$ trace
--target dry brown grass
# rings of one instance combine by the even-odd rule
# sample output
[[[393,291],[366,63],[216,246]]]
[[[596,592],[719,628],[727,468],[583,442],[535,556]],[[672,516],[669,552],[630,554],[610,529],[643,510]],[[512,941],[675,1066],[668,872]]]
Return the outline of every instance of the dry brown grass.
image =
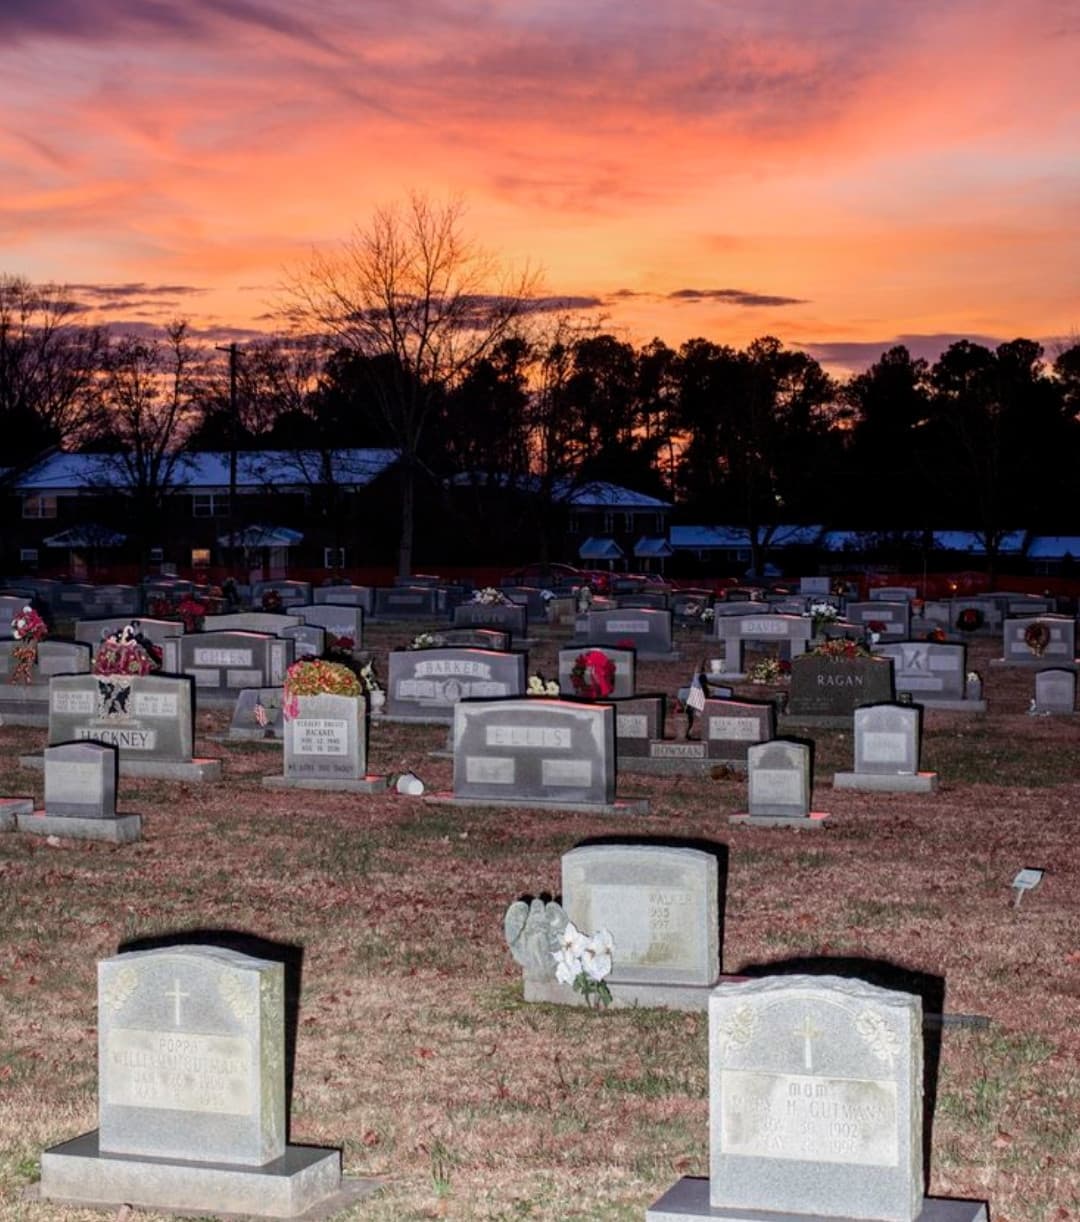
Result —
[[[95,963],[130,938],[197,928],[230,928],[304,946],[303,979],[291,1137],[300,1142],[342,1145],[347,1172],[384,1178],[386,1190],[343,1215],[360,1219],[641,1219],[647,1205],[679,1175],[708,1173],[705,1016],[648,1011],[589,1012],[521,1004],[520,978],[501,940],[502,911],[519,894],[558,891],[560,854],[584,837],[602,832],[705,837],[729,846],[723,969],[803,957],[880,960],[945,978],[947,1011],[988,1016],[989,1029],[944,1031],[929,1179],[934,1194],[990,1199],[994,1222],[1051,1222],[1080,1216],[1080,915],[1076,813],[1080,790],[1080,722],[1026,717],[1031,675],[989,670],[990,644],[975,647],[993,709],[985,720],[940,714],[927,717],[923,764],[943,774],[937,794],[907,797],[831,792],[826,778],[850,762],[850,735],[818,734],[816,807],[832,812],[829,828],[815,835],[729,827],[725,817],[746,799],[742,781],[627,777],[622,788],[651,798],[651,814],[619,821],[579,815],[433,807],[415,799],[264,791],[257,778],[280,767],[275,752],[199,741],[200,753],[225,755],[228,780],[217,788],[124,780],[119,807],[144,813],[145,839],[124,848],[0,837],[0,1218],[90,1218],[80,1211],[20,1202],[42,1148],[94,1127],[96,1101]],[[436,788],[450,785],[450,762],[427,754],[445,743],[444,729],[377,725],[372,740],[372,767],[385,773],[412,767]],[[41,776],[17,769],[17,753],[42,747],[43,731],[1,728],[0,794],[41,793]],[[1025,864],[1047,868],[1044,883],[1015,910],[1008,883]],[[638,689],[673,691],[689,668],[644,664]],[[532,660],[552,674],[555,644],[546,640]],[[223,727],[226,715],[203,713],[199,732]],[[374,640],[383,649],[408,635],[382,630]]]

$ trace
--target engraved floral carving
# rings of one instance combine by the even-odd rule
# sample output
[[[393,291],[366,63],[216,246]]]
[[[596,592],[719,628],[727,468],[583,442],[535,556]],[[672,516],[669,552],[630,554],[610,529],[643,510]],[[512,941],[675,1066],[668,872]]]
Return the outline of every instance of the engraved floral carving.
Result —
[[[252,990],[243,986],[235,974],[231,973],[224,973],[218,978],[219,992],[236,1019],[241,1022],[249,1020],[255,1015],[257,1006],[256,1000],[252,994]]]
[[[108,974],[102,993],[103,998],[106,1008],[113,1014],[118,1013],[128,1001],[138,984],[138,974],[135,968],[128,966]]]
[[[900,1049],[900,1041],[898,1036],[887,1024],[881,1014],[866,1009],[855,1018],[855,1028],[875,1056],[891,1067]]]
[[[264,1150],[269,1155],[276,1153],[279,1140],[279,1131],[284,1122],[283,1107],[284,1026],[283,1019],[283,976],[281,972],[263,973],[260,989],[261,1053],[261,1120]]]
[[[726,1056],[729,1050],[741,1048],[750,1041],[755,1033],[758,1019],[755,1011],[749,1004],[742,1004],[713,1027],[720,1057]]]

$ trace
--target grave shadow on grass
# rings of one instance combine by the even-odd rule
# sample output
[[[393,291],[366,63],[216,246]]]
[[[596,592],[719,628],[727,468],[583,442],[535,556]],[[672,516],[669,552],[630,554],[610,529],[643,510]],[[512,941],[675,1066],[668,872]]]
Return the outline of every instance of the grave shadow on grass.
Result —
[[[914,994],[921,998],[924,1017],[923,1036],[923,1180],[928,1176],[931,1160],[933,1122],[937,1100],[942,1028],[936,1024],[927,1026],[925,1016],[945,1014],[945,978],[907,968],[888,960],[854,956],[816,955],[791,957],[781,960],[743,965],[735,973],[740,977],[757,978],[794,975],[851,977],[883,988]]]
[[[242,930],[222,928],[192,928],[170,933],[127,939],[118,946],[118,953],[166,949],[184,946],[211,946],[282,964],[284,971],[285,1072],[285,1133],[290,1132],[298,1020],[304,950],[301,945],[276,941]]]

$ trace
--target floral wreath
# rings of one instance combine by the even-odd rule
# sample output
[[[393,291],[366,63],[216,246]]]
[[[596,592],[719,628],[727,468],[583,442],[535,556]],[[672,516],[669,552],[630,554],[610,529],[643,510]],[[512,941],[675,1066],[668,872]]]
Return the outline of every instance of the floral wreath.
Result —
[[[809,651],[812,655],[824,657],[833,660],[851,660],[857,658],[872,656],[870,650],[862,643],[850,638],[835,638],[824,641]]]
[[[982,611],[976,608],[967,607],[961,610],[957,619],[956,626],[960,631],[973,632],[981,628],[984,623],[984,615]]]
[[[352,669],[345,665],[320,659],[305,659],[294,663],[288,668],[283,688],[282,711],[285,719],[290,720],[299,716],[299,697],[326,694],[348,696],[360,696],[364,689],[362,681]]]
[[[1046,624],[1040,621],[1034,621],[1025,628],[1023,641],[1033,655],[1039,657],[1043,656],[1051,638],[1050,630]]]
[[[93,674],[100,676],[106,676],[116,679],[147,675],[160,668],[162,661],[162,650],[140,635],[138,621],[133,621],[106,637],[99,645],[94,659]]]
[[[584,699],[602,699],[611,695],[614,690],[616,669],[614,661],[599,649],[593,649],[578,655],[571,670],[570,675],[575,694]]]

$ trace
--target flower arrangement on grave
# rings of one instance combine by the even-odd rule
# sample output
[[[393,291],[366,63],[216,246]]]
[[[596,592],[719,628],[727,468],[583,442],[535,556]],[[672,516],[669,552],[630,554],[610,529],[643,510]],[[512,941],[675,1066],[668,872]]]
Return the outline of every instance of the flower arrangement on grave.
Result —
[[[1032,654],[1037,657],[1043,656],[1051,638],[1050,630],[1045,623],[1035,620],[1026,627],[1024,633],[1024,643]]]
[[[319,659],[304,659],[292,664],[287,670],[283,690],[282,709],[284,718],[289,720],[299,716],[299,698],[303,696],[313,696],[325,694],[347,696],[361,696],[365,688],[362,678],[346,665]]]
[[[876,620],[870,620],[867,625],[868,630],[872,633],[879,635],[887,631],[887,625],[884,621]]]
[[[809,652],[810,654],[838,661],[844,661],[872,656],[870,651],[863,643],[850,638],[838,638],[826,640],[815,646]]]
[[[201,631],[207,610],[206,604],[188,594],[176,605],[175,612],[184,624],[185,632],[191,633]]]
[[[571,683],[577,696],[588,700],[602,699],[611,695],[615,686],[615,662],[600,650],[594,649],[578,654],[570,673]]]
[[[32,606],[27,604],[11,619],[11,630],[16,643],[12,647],[11,655],[15,662],[8,682],[28,684],[32,681],[32,672],[38,656],[38,643],[47,637],[48,629],[44,620]]]
[[[577,929],[572,922],[568,922],[562,932],[559,949],[551,952],[556,962],[555,976],[560,983],[571,985],[574,991],[582,994],[587,1006],[594,1008],[611,1005],[612,997],[605,978],[611,972],[615,942],[607,929],[601,929],[590,937]]]
[[[927,634],[925,638],[928,642],[937,643],[944,643],[948,640],[945,632],[941,627],[930,630]]]
[[[982,611],[976,608],[967,607],[961,610],[958,615],[956,623],[957,629],[964,632],[975,632],[984,625],[984,615]]]
[[[407,649],[412,650],[422,650],[440,647],[446,643],[441,636],[427,632],[423,632],[416,635],[411,642],[407,645]]]
[[[810,605],[807,615],[811,618],[813,634],[817,635],[826,625],[835,621],[839,615],[837,608],[830,603],[816,602]]]
[[[773,657],[766,657],[755,663],[750,669],[747,676],[749,682],[758,685],[772,684],[786,680],[790,677],[790,662]]]
[[[576,609],[579,614],[586,614],[590,609],[594,600],[594,595],[592,589],[587,583],[577,589],[576,594]]]
[[[325,652],[329,655],[350,655],[355,647],[355,639],[348,635],[337,636],[327,631],[325,642]]]
[[[501,591],[494,587],[485,587],[474,592],[472,596],[472,603],[487,606],[494,606],[513,605],[511,600]]]
[[[98,647],[93,664],[93,674],[100,676],[105,676],[122,681],[133,676],[147,675],[160,668],[162,661],[162,651],[140,634],[137,620],[132,622],[103,639]]]
[[[633,639],[627,638],[621,638],[615,642],[615,648],[626,650],[633,650],[637,647]]]
[[[715,611],[713,607],[704,607],[700,614],[700,619],[702,623],[712,623],[715,617]]]
[[[369,694],[383,691],[382,687],[377,675],[374,661],[372,660],[363,665],[359,672],[359,679],[365,692]]]
[[[277,614],[281,612],[283,607],[283,601],[280,593],[275,589],[272,588],[264,591],[261,597],[261,608],[264,612]]]
[[[561,694],[558,682],[554,680],[547,680],[538,672],[528,676],[526,695],[531,696],[552,696],[556,697]]]

